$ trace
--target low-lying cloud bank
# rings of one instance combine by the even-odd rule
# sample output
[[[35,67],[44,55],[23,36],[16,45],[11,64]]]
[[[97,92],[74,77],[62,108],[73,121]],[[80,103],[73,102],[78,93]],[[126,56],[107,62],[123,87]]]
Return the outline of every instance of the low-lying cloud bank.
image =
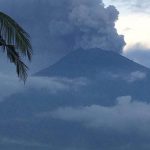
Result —
[[[29,83],[27,84],[27,88],[41,89],[45,89],[46,90],[50,93],[56,93],[60,91],[71,91],[69,90],[75,91],[80,89],[77,88],[84,86],[86,86],[88,82],[88,79],[84,78],[79,78],[71,79],[65,78],[49,77],[30,77],[29,79]]]
[[[47,92],[52,94],[56,94],[61,91],[76,91],[80,90],[80,87],[83,87],[87,85],[89,81],[85,78],[79,78],[71,79],[65,78],[47,77],[40,77],[32,76],[34,77],[29,77],[25,85],[24,84],[22,81],[19,82],[17,77],[13,76],[9,77],[11,76],[7,75],[0,73],[0,81],[1,85],[0,90],[0,101],[2,101],[6,98],[12,95],[13,94],[17,93],[22,92],[29,89],[42,90],[48,91]]]
[[[76,122],[80,123],[85,127],[98,129],[105,128],[112,129],[116,131],[124,132],[128,132],[135,131],[141,134],[145,134],[147,136],[148,134],[146,133],[150,133],[150,104],[148,103],[133,101],[131,96],[123,96],[117,98],[117,104],[114,106],[110,107],[106,107],[98,105],[94,105],[83,107],[76,107],[78,108],[70,107],[58,108],[58,109],[52,112],[48,112],[43,114],[43,117],[50,117],[67,121]]]
[[[0,81],[1,85],[0,90],[0,101],[1,101],[10,96],[13,94],[17,93],[30,89],[40,90],[44,90],[52,94],[56,94],[61,91],[79,91],[81,87],[84,87],[90,85],[91,81],[91,80],[88,79],[83,77],[72,79],[57,77],[43,77],[29,76],[29,77],[25,85],[20,81],[21,82],[17,81],[20,80],[15,76],[11,76],[0,73]],[[134,82],[139,82],[144,80],[147,79],[147,73],[143,71],[137,71],[139,70],[132,72],[131,72],[127,74],[126,73],[120,74],[121,73],[116,74],[111,72],[100,72],[102,73],[98,76],[100,80],[105,80],[110,79],[115,81],[120,80],[120,83],[122,80],[128,83],[134,84]]]
[[[80,92],[80,88],[87,86],[91,83],[88,79],[84,78],[71,79],[63,78],[39,77],[29,77],[25,86],[19,82],[15,82],[19,79],[0,74],[1,82],[0,95],[3,94],[2,100],[9,96],[11,97],[2,103],[1,104],[1,128],[0,133],[3,133],[3,127],[8,136],[1,138],[0,136],[0,148],[1,145],[29,147],[37,148],[47,150],[50,148],[58,150],[60,149],[64,150],[68,149],[74,150],[78,149],[95,150],[103,149],[112,150],[118,150],[122,149],[131,150],[135,149],[138,150],[148,150],[150,147],[149,143],[150,133],[150,103],[146,103],[142,101],[137,101],[130,96],[124,96],[113,99],[110,98],[110,102],[114,101],[113,106],[104,106],[100,105],[100,101],[105,100],[102,98],[97,100],[97,102],[88,97],[87,96],[84,102],[82,95],[88,94],[84,92]],[[145,79],[146,77],[144,72],[135,71],[129,74],[131,79],[130,84],[134,84],[135,80],[137,81]],[[74,102],[74,99],[69,99],[68,94],[73,93],[78,97],[76,94],[77,89],[80,94],[79,99],[76,99],[77,103]],[[56,97],[62,92],[67,93],[67,98],[60,97],[60,104]],[[21,91],[21,95],[12,98],[10,95]],[[57,99],[50,99],[52,95]],[[40,95],[44,90],[44,94],[42,96]],[[47,99],[42,98],[44,95]],[[107,79],[111,79],[109,75]],[[7,85],[7,82],[12,83]],[[130,81],[124,80],[128,83]],[[12,135],[13,130],[14,136]]]

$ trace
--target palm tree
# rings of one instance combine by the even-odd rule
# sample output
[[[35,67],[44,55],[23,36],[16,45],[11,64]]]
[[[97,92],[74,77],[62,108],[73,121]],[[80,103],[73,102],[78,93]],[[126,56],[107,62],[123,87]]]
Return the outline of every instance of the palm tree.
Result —
[[[9,16],[2,12],[0,12],[0,46],[4,53],[5,51],[7,55],[7,56],[11,63],[14,63],[16,67],[16,71],[19,78],[25,82],[27,78],[27,72],[28,68],[22,60],[22,56],[27,56],[27,57],[29,61],[31,60],[32,52],[32,46],[31,46],[28,33],[14,20]]]

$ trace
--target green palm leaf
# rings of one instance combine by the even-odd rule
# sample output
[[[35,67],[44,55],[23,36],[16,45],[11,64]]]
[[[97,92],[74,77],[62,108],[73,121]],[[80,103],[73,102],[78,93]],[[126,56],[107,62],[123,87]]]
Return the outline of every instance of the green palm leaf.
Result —
[[[7,56],[10,60],[10,61],[16,65],[16,70],[19,78],[20,78],[25,81],[27,77],[27,67],[22,61],[20,56],[27,56],[28,59],[31,60],[32,52],[32,47],[30,43],[29,36],[21,26],[17,23],[10,17],[2,12],[0,12],[0,45],[4,51],[4,52],[7,51]]]

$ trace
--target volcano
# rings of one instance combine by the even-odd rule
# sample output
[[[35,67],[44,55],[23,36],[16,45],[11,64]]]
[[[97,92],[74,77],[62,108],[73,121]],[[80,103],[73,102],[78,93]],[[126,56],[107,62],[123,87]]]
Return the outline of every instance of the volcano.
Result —
[[[90,77],[92,78],[98,74],[103,73],[101,72],[124,73],[130,73],[136,71],[147,72],[148,74],[149,70],[149,69],[130,60],[114,52],[110,51],[103,50],[99,49],[92,49],[86,50],[80,49],[70,53],[57,62],[53,65],[37,73],[36,75],[40,76],[57,77],[77,78],[80,77]]]
[[[86,100],[85,103],[89,100],[86,99],[93,99],[92,102],[108,105],[113,103],[113,101],[109,99],[115,99],[115,97],[125,95],[130,95],[136,99],[141,99],[147,101],[150,96],[149,92],[150,86],[150,69],[138,64],[133,61],[126,58],[114,52],[110,51],[106,51],[99,49],[92,49],[86,50],[80,49],[70,53],[57,62],[46,69],[42,70],[35,74],[37,76],[48,77],[52,77],[72,79],[77,79],[81,78],[87,80],[87,85],[81,90],[73,96],[73,100],[78,94],[79,97],[84,94],[79,93],[81,92],[85,93],[84,96]],[[76,98],[79,99],[81,98]],[[74,100],[77,101],[79,100]]]

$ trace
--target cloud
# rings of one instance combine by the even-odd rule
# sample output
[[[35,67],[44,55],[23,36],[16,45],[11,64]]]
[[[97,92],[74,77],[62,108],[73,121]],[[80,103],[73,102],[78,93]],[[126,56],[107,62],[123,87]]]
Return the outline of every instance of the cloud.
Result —
[[[16,93],[24,92],[23,91],[35,89],[35,90],[40,91],[42,90],[47,92],[50,94],[57,94],[60,92],[66,92],[71,91],[76,92],[80,91],[81,88],[86,87],[91,84],[91,81],[88,79],[83,77],[71,79],[66,78],[62,77],[43,77],[29,76],[27,81],[25,85],[20,81],[19,83],[19,79],[15,76],[11,76],[0,73],[0,80],[1,84],[0,91],[0,101],[2,101],[8,97]],[[135,71],[134,71],[128,74],[124,73],[119,73],[105,72],[101,72],[101,75],[98,76],[98,79],[101,80],[105,80],[109,79],[116,80],[123,80],[130,83],[143,80],[147,78],[147,73],[142,71],[137,71],[139,70]]]
[[[95,105],[73,108],[75,107],[64,107],[56,109],[55,111],[43,114],[43,116],[47,117],[51,117],[50,116],[54,118],[63,120],[68,121],[81,123],[84,126],[90,128],[98,129],[105,128],[112,129],[116,131],[123,132],[129,132],[135,129],[137,133],[138,132],[142,134],[145,134],[150,133],[150,104],[148,103],[140,102],[132,100],[132,96],[123,96],[117,98],[117,104],[114,106],[109,107],[105,106]]]
[[[131,4],[132,7],[136,9],[133,9],[138,11],[141,10],[141,11],[144,10],[145,11],[149,9],[150,1],[148,0],[143,0],[142,2],[139,0],[133,0]]]
[[[104,77],[109,78],[110,80],[110,78],[114,80],[123,80],[127,82],[132,83],[134,82],[143,80],[147,78],[147,73],[143,71],[142,71],[137,70],[132,72],[126,73],[117,72],[119,73],[108,72],[102,72],[103,76]]]
[[[0,101],[2,101],[8,97],[16,93],[19,93],[29,89],[35,89],[39,91],[43,90],[47,91],[47,92],[52,94],[56,94],[61,91],[77,91],[81,89],[79,88],[87,85],[89,81],[85,78],[79,78],[71,79],[65,78],[47,77],[42,77],[30,76],[27,81],[25,85],[24,84],[23,82],[19,82],[17,77],[13,76],[9,77],[11,76],[7,75],[0,73],[0,81],[1,85],[0,90]]]
[[[131,72],[131,74],[125,79],[129,82],[133,82],[142,80],[146,78],[147,74],[144,72],[138,71],[134,71],[136,72]]]
[[[134,11],[142,11],[140,12],[144,11],[142,12],[148,11],[150,2],[149,0],[143,0],[142,2],[139,0],[131,0],[133,1],[128,0],[124,1],[125,0],[116,1],[118,0],[110,0],[111,2],[115,3],[119,4],[118,3],[123,5],[123,3],[125,7],[126,6],[128,8],[133,10]]]
[[[40,90],[43,89],[49,92],[54,94],[55,92],[56,94],[60,91],[71,91],[69,90],[75,91],[79,90],[80,87],[85,86],[88,84],[88,80],[85,78],[77,78],[73,79],[53,77],[30,77],[28,82],[26,88],[32,88]]]
[[[31,39],[34,51],[34,55],[32,65],[32,70],[37,70],[42,67],[44,67],[57,60],[62,56],[69,52],[81,47],[85,49],[95,47],[114,51],[121,54],[123,48],[125,44],[123,36],[118,34],[115,28],[115,22],[118,18],[119,13],[114,6],[109,6],[105,8],[103,2],[100,0],[60,0],[38,0],[16,0],[12,1],[8,0],[1,0],[0,10],[4,12],[11,16],[29,32],[31,36]],[[39,61],[42,57],[42,63]],[[29,10],[27,11],[21,11],[23,10]]]
[[[62,96],[59,100],[51,98],[52,94],[58,94],[62,91],[67,93],[72,93],[72,90],[80,90],[80,87],[86,86],[88,84],[88,80],[84,78],[79,78],[71,80],[66,78],[31,77],[30,77],[23,90],[24,93],[18,97],[10,97],[6,103],[4,101],[4,109],[2,103],[1,106],[1,126],[1,135],[8,134],[8,137],[0,138],[0,146],[5,145],[10,146],[12,150],[14,145],[15,146],[23,149],[25,147],[43,149],[60,149],[64,150],[69,149],[75,150],[78,149],[82,150],[84,149],[89,150],[91,149],[96,150],[100,149],[115,150],[125,149],[129,150],[134,149],[142,149],[146,150],[149,149],[150,127],[150,104],[136,101],[130,96],[126,96],[118,97],[114,106],[102,106],[98,104],[103,100],[98,98],[96,106],[94,99],[89,100],[88,96],[85,101],[81,98],[74,102],[74,99],[70,99]],[[48,99],[39,95],[42,93],[43,88],[45,93]],[[33,96],[26,92],[27,89],[32,89],[30,91],[34,96]],[[14,80],[12,85],[19,83]],[[81,96],[87,93],[84,92],[80,92]],[[7,87],[3,88],[9,90],[9,83]],[[64,106],[70,106],[70,103],[72,107],[61,107]],[[114,101],[112,98],[109,102]],[[34,91],[38,92],[34,95]],[[67,99],[67,104],[65,99],[65,98]],[[2,81],[4,81],[1,76]]]

